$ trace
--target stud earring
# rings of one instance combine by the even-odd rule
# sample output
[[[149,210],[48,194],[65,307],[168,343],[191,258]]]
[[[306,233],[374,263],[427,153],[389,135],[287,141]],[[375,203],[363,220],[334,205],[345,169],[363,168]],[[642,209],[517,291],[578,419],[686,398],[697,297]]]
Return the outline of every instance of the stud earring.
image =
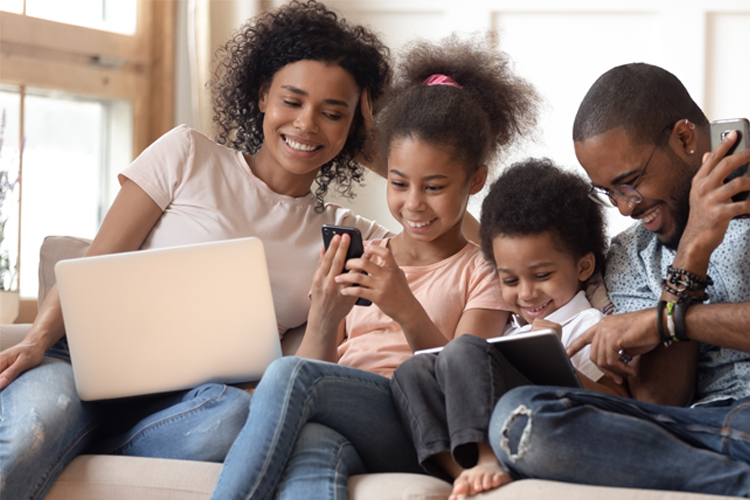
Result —
[[[689,150],[689,154],[691,154],[691,155],[695,153],[695,151],[696,150],[693,149]]]

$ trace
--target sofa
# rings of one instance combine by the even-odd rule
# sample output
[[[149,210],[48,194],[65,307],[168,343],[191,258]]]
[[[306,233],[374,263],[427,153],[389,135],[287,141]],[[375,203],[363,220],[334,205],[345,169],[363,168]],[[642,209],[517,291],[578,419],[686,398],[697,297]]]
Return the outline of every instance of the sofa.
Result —
[[[209,498],[221,470],[221,463],[100,455],[81,455],[72,461],[55,481],[46,498],[50,500],[86,499],[127,500],[200,500]],[[528,500],[555,499],[670,500],[705,500],[722,498],[717,496],[638,489],[596,487],[548,481],[527,479],[514,482],[502,488],[478,495],[474,498],[487,500],[522,499]],[[350,499],[355,500],[407,500],[446,499],[451,491],[451,484],[426,475],[390,473],[361,475],[350,477]],[[80,257],[91,241],[79,238],[52,236],[45,239],[40,252],[39,284],[39,303],[54,284],[54,264],[60,259]],[[0,325],[0,349],[5,349],[20,341],[29,330],[30,325]],[[304,332],[302,328],[287,333],[282,342],[282,350],[285,355],[294,354]]]

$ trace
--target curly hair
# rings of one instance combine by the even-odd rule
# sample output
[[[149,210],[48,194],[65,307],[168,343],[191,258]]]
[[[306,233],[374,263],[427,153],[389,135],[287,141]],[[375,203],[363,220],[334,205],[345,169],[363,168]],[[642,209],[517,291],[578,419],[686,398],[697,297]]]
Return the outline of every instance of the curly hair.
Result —
[[[513,164],[496,179],[482,205],[480,225],[480,235],[483,252],[488,260],[494,263],[493,240],[499,236],[527,236],[550,232],[560,246],[559,250],[567,253],[578,259],[593,251],[596,270],[603,273],[605,255],[608,245],[603,207],[591,201],[588,197],[590,185],[584,178],[557,166],[550,159],[536,159],[532,158]]]
[[[498,36],[493,32],[462,40],[455,34],[440,41],[437,45],[424,40],[418,40],[408,45],[397,69],[397,78],[378,121],[386,158],[394,140],[412,136],[431,144],[452,146],[456,159],[472,174],[482,165],[491,164],[502,150],[508,149],[518,137],[529,134],[535,128],[540,98],[531,84],[513,73],[511,61],[507,55],[498,49]],[[425,80],[436,74],[447,75],[463,88],[445,85],[424,85]]]
[[[264,140],[263,115],[259,109],[258,102],[261,91],[270,84],[275,74],[286,65],[302,60],[313,60],[338,65],[349,72],[361,89],[368,89],[373,101],[377,101],[391,82],[390,53],[376,35],[361,26],[353,26],[323,5],[312,0],[303,3],[295,1],[276,10],[249,20],[233,34],[232,38],[216,53],[218,64],[209,86],[213,94],[214,121],[218,127],[217,142],[248,154],[258,152]],[[342,150],[334,159],[322,166],[316,178],[317,188],[314,194],[317,201],[317,210],[322,211],[324,198],[332,182],[337,184],[337,191],[348,197],[353,197],[353,182],[362,183],[364,170],[353,158],[361,153],[367,156],[367,136],[361,113],[356,112],[352,126],[352,130]]]

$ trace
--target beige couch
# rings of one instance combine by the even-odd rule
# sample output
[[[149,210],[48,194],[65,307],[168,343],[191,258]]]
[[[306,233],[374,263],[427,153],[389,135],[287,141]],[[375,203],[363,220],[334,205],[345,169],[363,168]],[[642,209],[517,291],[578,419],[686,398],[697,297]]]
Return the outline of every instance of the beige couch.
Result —
[[[201,462],[99,455],[82,455],[69,464],[55,482],[47,496],[48,500],[76,499],[137,500],[196,500],[209,498],[221,469],[221,464]],[[474,497],[491,500],[516,499],[534,500],[539,499],[556,499],[677,500],[721,498],[716,496],[632,489],[593,487],[538,480],[521,480],[497,490]],[[448,483],[431,477],[413,474],[366,474],[352,477],[349,482],[351,500],[446,499],[452,489]],[[41,248],[40,279],[40,302],[54,283],[53,266],[59,259],[81,256],[89,244],[89,240],[67,237],[48,237]],[[0,349],[5,349],[21,340],[28,330],[29,325],[0,325]],[[300,342],[302,331],[288,333],[282,344],[285,355],[293,353]]]

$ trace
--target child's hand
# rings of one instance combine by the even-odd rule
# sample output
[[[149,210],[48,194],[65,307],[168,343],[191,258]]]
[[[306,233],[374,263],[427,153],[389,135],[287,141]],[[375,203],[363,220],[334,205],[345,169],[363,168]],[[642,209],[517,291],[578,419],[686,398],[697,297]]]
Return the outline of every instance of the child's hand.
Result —
[[[410,289],[404,273],[396,263],[390,249],[374,245],[370,245],[366,247],[364,258],[348,260],[346,267],[351,270],[357,271],[337,276],[335,281],[340,284],[351,285],[358,283],[360,287],[347,286],[342,290],[342,294],[351,297],[362,297],[370,300],[374,303],[387,315],[400,324],[399,315],[408,315],[413,309],[415,301],[419,307],[421,307]],[[364,270],[368,275],[360,273]]]
[[[562,328],[560,324],[552,322],[543,318],[537,318],[532,322],[532,326],[531,331],[537,331],[545,329],[552,329],[556,331],[558,337],[562,342]]]
[[[338,283],[335,279],[343,271],[346,260],[346,255],[350,241],[349,235],[336,235],[332,238],[327,251],[321,250],[321,257],[313,279],[311,294],[312,305],[309,320],[315,328],[325,331],[336,331],[337,327],[354,305],[356,300],[342,295],[342,291],[346,285]]]

